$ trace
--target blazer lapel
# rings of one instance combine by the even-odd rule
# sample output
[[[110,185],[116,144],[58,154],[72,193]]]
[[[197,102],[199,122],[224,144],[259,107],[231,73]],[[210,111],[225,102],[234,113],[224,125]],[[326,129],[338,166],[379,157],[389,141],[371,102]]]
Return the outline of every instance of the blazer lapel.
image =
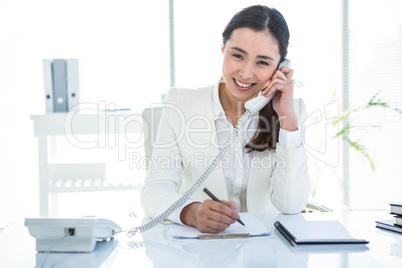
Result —
[[[219,147],[216,138],[216,128],[213,111],[212,98],[212,87],[202,92],[203,94],[198,95],[196,100],[189,100],[189,102],[187,111],[192,111],[185,115],[186,117],[186,129],[188,132],[186,136],[187,144],[194,160],[195,172],[194,177],[195,180],[200,177],[212,162],[214,157],[219,154]],[[218,164],[200,188],[201,192],[203,188],[209,188],[219,199],[228,200],[226,184],[223,170],[220,164]],[[207,195],[203,193],[200,193],[204,199],[210,199]]]

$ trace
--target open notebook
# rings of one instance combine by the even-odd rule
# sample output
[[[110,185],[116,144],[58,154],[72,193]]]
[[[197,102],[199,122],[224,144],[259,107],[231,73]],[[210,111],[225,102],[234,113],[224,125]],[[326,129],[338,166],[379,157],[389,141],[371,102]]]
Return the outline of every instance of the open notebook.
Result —
[[[236,238],[240,238],[260,236],[267,236],[271,235],[271,231],[262,225],[253,215],[246,213],[239,213],[241,220],[244,222],[245,226],[243,226],[239,223],[237,221],[228,227],[224,232],[217,234],[202,233],[194,227],[177,224],[168,224],[167,226],[170,234],[172,238],[179,239],[215,239]]]

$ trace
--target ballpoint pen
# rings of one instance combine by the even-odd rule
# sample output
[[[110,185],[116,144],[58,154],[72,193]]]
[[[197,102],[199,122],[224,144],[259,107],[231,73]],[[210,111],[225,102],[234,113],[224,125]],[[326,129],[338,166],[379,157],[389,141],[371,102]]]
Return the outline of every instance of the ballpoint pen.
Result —
[[[223,202],[222,202],[214,195],[206,188],[203,189],[203,190],[209,197],[215,201],[216,201],[223,204]],[[236,219],[236,221],[243,225],[244,227],[245,225],[240,219]]]

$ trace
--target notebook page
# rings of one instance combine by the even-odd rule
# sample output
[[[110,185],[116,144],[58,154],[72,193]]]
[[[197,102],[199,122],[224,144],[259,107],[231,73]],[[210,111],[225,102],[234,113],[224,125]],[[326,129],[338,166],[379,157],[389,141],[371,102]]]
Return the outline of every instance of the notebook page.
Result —
[[[220,234],[243,234],[248,233],[252,236],[269,236],[271,233],[271,231],[262,225],[262,223],[255,218],[252,214],[246,213],[239,213],[241,219],[246,226],[243,226],[239,223],[237,221],[231,225],[223,232]],[[198,238],[198,235],[205,235],[208,233],[203,233],[194,227],[176,224],[169,224],[168,226],[170,234],[173,238],[181,239],[185,239]]]

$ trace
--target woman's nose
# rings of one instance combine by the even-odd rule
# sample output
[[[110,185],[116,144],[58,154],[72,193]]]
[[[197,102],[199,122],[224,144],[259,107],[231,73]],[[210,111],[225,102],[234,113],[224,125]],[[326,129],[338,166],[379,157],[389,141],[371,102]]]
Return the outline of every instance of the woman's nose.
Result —
[[[245,79],[249,79],[253,77],[254,73],[253,66],[250,64],[244,64],[241,69],[240,72],[241,77]]]

